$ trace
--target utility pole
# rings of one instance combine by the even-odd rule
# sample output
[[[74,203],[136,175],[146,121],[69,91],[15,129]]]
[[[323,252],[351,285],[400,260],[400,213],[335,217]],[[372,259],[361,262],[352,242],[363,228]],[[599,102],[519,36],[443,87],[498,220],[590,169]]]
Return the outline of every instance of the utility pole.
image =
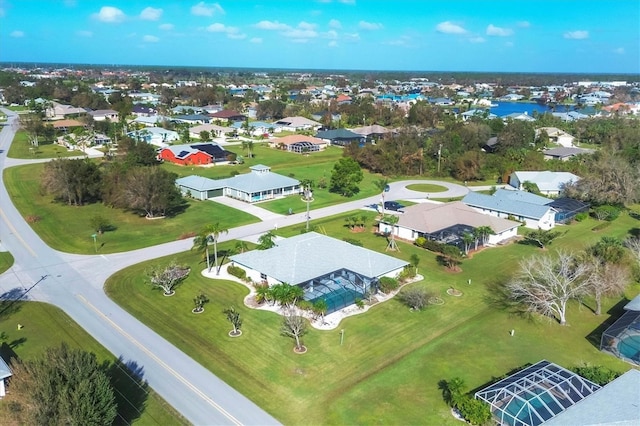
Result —
[[[309,228],[310,224],[309,225],[310,217],[310,201],[311,193],[309,185],[307,185],[304,193],[306,201],[306,208],[307,206],[306,213],[306,232],[309,232]]]
[[[437,170],[438,174],[440,172],[441,158],[441,152],[442,144],[439,144],[438,155],[438,163]]]

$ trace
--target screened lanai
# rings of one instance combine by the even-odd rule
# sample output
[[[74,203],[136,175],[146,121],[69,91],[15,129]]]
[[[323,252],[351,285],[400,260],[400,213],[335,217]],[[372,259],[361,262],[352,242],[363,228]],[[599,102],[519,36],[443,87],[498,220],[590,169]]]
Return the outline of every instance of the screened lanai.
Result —
[[[600,389],[598,385],[589,381],[574,373],[548,361],[543,360],[512,375],[476,393],[474,397],[489,404],[494,416],[500,424],[512,426],[537,426],[550,419]]]
[[[313,303],[323,299],[327,304],[327,313],[331,313],[353,304],[356,299],[363,299],[370,288],[375,287],[376,281],[369,278],[346,269],[341,269],[310,280],[302,285],[305,293],[304,299]]]
[[[306,141],[300,141],[302,142],[297,142],[289,145],[288,150],[292,152],[301,153],[311,152],[315,152],[320,150],[319,146],[313,143]]]
[[[639,300],[636,302],[637,297],[625,307],[625,313],[602,334],[600,349],[622,359],[640,366],[640,310],[628,309],[629,305],[638,304]]]

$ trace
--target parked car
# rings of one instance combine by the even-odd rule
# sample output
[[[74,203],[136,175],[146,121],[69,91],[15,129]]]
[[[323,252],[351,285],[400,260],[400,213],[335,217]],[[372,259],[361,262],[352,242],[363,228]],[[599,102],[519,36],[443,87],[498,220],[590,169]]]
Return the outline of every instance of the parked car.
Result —
[[[401,211],[405,206],[395,201],[386,201],[384,204],[385,211],[386,210],[397,211]]]

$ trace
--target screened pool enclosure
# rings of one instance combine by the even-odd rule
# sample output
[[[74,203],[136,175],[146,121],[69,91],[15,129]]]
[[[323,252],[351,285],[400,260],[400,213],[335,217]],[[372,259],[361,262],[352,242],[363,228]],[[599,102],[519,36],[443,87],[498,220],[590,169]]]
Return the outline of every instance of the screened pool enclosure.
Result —
[[[622,359],[640,366],[640,311],[628,310],[602,334],[600,349]]]
[[[377,285],[377,281],[361,275],[346,269],[339,270],[326,274],[308,281],[300,285],[305,290],[304,299],[312,303],[322,300],[326,302],[328,307],[327,314],[331,313],[353,304],[357,298],[363,300],[369,290],[375,290]]]
[[[548,361],[543,360],[516,373],[476,393],[474,397],[489,404],[492,413],[500,424],[512,426],[536,426],[542,424],[593,393],[601,387],[591,382],[574,373]]]

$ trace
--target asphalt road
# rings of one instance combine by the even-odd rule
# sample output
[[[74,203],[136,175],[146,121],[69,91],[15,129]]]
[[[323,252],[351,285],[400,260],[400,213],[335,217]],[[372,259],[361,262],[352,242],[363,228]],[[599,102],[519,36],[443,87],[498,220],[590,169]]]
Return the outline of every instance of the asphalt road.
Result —
[[[0,291],[5,297],[29,291],[26,298],[50,303],[60,308],[116,356],[135,363],[143,368],[144,376],[152,388],[186,418],[195,425],[228,424],[263,425],[279,424],[274,418],[110,300],[103,291],[104,281],[115,272],[125,267],[162,256],[189,250],[192,244],[191,240],[176,241],[124,253],[101,255],[78,255],[59,252],[47,246],[23,219],[11,201],[0,173],[0,243],[14,256],[15,264],[0,277]],[[276,217],[257,223],[231,229],[219,240],[245,239],[281,227],[306,222],[306,213],[299,213],[290,216]],[[385,194],[385,200],[424,198],[425,194],[405,189],[406,185],[412,183],[430,183],[446,186],[448,190],[433,195],[440,197],[459,197],[469,192],[464,186],[442,182],[417,180],[391,183],[389,192]],[[7,159],[7,152],[15,134],[17,115],[7,110],[2,110],[10,117],[0,133],[0,171],[9,166],[42,161]],[[311,211],[311,217],[315,219],[377,204],[381,198],[376,196]]]

